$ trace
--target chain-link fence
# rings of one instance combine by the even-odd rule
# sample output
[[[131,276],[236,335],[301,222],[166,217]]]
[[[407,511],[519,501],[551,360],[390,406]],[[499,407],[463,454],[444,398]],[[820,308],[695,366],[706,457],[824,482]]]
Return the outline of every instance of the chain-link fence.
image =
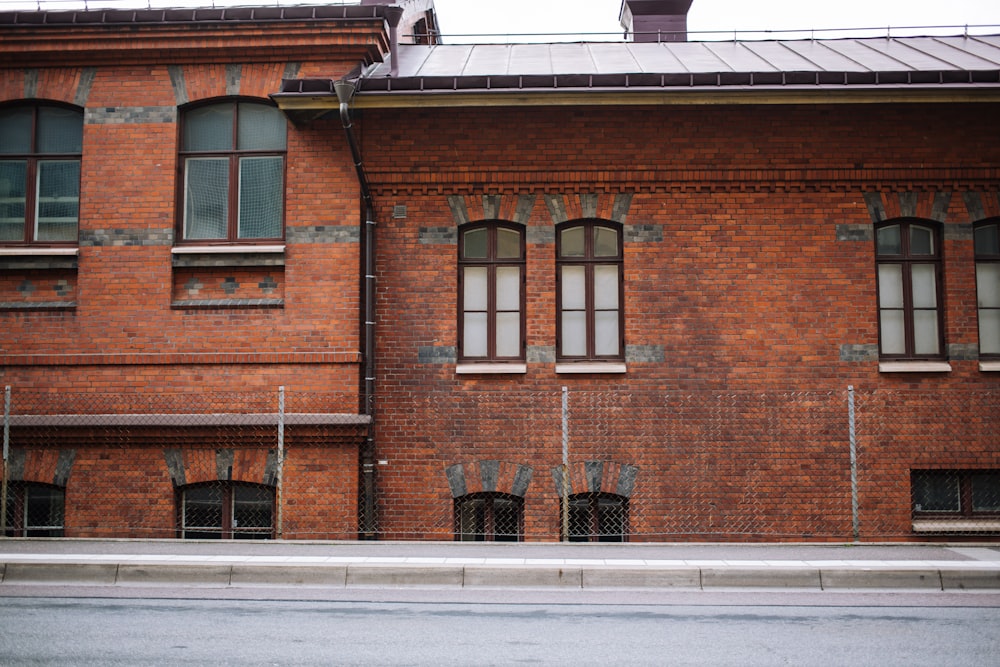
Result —
[[[577,541],[739,540],[870,541],[906,539],[996,539],[1000,531],[1000,390],[955,388],[941,390],[844,388],[811,391],[489,390],[472,385],[382,398],[373,432],[355,394],[265,391],[120,394],[12,391],[5,409],[4,528],[6,535],[254,539],[393,539]]]

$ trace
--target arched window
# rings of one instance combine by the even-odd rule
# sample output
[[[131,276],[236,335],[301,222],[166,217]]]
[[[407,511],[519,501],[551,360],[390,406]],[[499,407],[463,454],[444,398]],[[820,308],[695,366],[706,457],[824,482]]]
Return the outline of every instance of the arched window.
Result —
[[[178,521],[180,537],[188,539],[270,539],[274,537],[274,524],[275,488],[271,486],[229,481],[219,481],[200,484],[187,485],[178,488]]]
[[[459,308],[459,358],[464,361],[516,361],[525,359],[524,308],[524,291],[525,257],[523,228],[517,225],[494,221],[462,226],[459,237],[459,290],[461,302]]]
[[[520,541],[523,536],[523,498],[509,494],[490,492],[463,495],[455,499],[455,525],[456,541]]]
[[[620,360],[624,358],[623,265],[622,228],[618,224],[596,220],[585,220],[564,223],[557,227],[557,356],[559,360],[568,361]]]
[[[180,161],[182,190],[180,237],[182,241],[214,241],[248,242],[283,239],[284,180],[287,124],[278,108],[263,103],[242,101],[227,102],[194,107],[183,114]]]
[[[878,293],[880,336],[880,357],[891,359],[931,359],[944,357],[943,310],[941,306],[941,249],[939,229],[935,222],[916,219],[897,219],[879,225],[876,230],[876,255],[878,274]]]
[[[628,498],[616,494],[604,493],[583,493],[570,495],[568,512],[569,526],[569,542],[627,542],[628,528]]]
[[[82,110],[55,105],[20,105],[0,109],[0,244],[45,244],[78,243],[80,173],[84,117]]]
[[[40,483],[19,481],[9,482],[6,503],[6,535],[16,537],[62,537],[64,533],[65,499],[65,491],[63,487]]]
[[[1000,358],[1000,220],[995,219],[977,225],[974,230],[974,238],[977,284],[977,296],[979,331],[979,354],[981,358],[993,359]]]

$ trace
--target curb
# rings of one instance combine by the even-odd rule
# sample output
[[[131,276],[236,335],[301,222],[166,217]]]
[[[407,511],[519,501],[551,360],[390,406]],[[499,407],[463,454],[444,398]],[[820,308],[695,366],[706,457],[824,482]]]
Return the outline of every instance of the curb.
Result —
[[[960,568],[840,566],[827,568],[788,566],[752,567],[536,565],[354,563],[348,564],[148,563],[84,563],[70,562],[0,562],[0,594],[4,586],[27,585],[252,587],[257,586],[304,586],[334,588],[385,588],[430,587],[462,588],[673,589],[699,590],[745,588],[755,589],[842,590],[856,589],[919,590],[923,591],[1000,590],[1000,568],[983,567],[979,563]]]

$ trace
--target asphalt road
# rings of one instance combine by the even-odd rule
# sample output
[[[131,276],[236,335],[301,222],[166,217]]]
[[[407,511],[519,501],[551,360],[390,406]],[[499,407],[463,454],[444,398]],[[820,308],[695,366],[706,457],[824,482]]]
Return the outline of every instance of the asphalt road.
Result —
[[[664,597],[652,603],[617,593],[583,599],[535,592],[533,601],[512,603],[510,591],[481,596],[476,601],[436,601],[433,590],[409,600],[150,599],[7,597],[0,608],[0,665],[539,665],[901,665],[997,665],[1000,654],[1000,609],[994,597],[903,594],[895,596],[787,596],[780,598],[741,596],[704,598]]]

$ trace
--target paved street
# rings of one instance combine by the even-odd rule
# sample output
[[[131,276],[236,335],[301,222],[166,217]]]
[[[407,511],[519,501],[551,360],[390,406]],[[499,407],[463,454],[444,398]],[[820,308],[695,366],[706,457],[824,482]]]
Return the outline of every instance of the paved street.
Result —
[[[993,665],[1000,652],[1000,608],[936,604],[941,598],[912,596],[894,605],[827,605],[814,601],[779,605],[759,604],[744,596],[743,604],[635,603],[621,593],[587,604],[567,603],[560,597],[528,603],[499,602],[484,594],[478,603],[262,601],[258,600],[126,600],[99,598],[70,599],[8,598],[0,609],[0,663],[11,665],[317,665],[511,665],[528,663],[539,665],[907,665]]]

